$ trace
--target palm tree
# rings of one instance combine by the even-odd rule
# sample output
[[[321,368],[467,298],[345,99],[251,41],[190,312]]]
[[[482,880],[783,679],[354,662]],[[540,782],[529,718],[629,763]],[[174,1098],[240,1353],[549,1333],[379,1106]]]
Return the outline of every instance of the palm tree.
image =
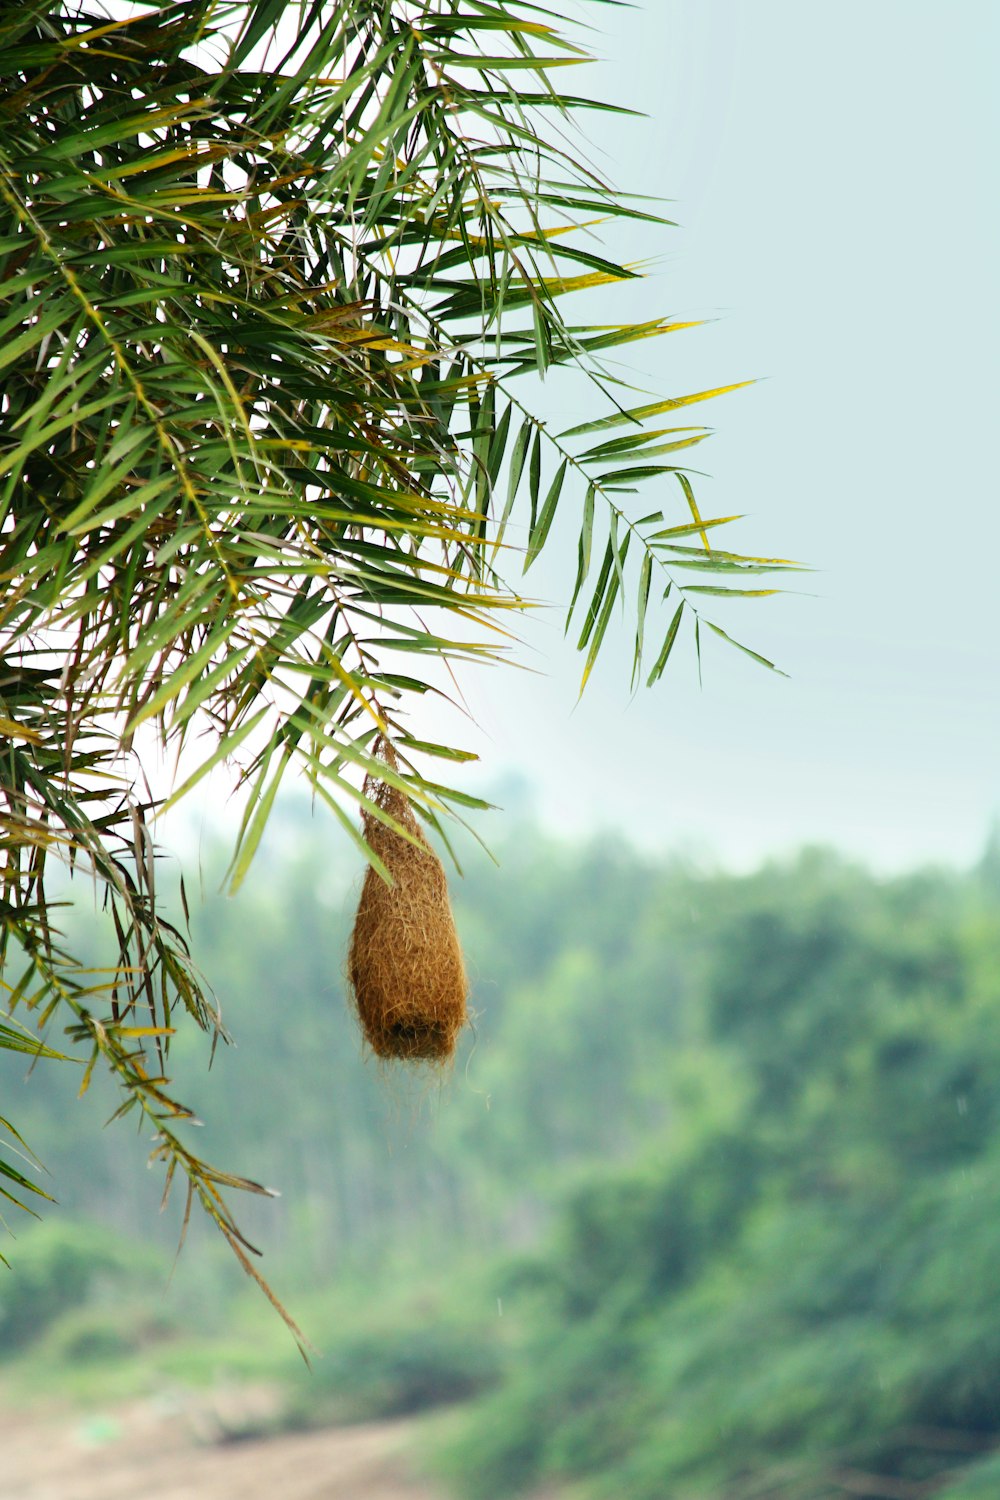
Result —
[[[637,274],[607,258],[582,229],[596,218],[648,219],[642,204],[620,198],[582,159],[567,128],[581,111],[608,107],[557,89],[563,70],[588,58],[547,11],[480,0],[145,0],[20,0],[0,6],[0,820],[5,1008],[0,1045],[37,1053],[57,1016],[66,1023],[67,1047],[117,1077],[124,1113],[147,1116],[169,1181],[179,1172],[248,1268],[245,1243],[221,1194],[226,1187],[259,1188],[203,1163],[184,1140],[185,1111],[166,1081],[166,1050],[180,1015],[217,1034],[221,1023],[179,928],[163,914],[151,820],[157,808],[141,764],[156,740],[187,757],[169,806],[221,765],[247,793],[228,881],[239,887],[292,763],[349,836],[368,852],[351,811],[370,771],[396,781],[435,829],[476,799],[414,766],[413,755],[461,762],[461,751],[419,739],[420,698],[433,690],[433,667],[503,656],[529,603],[517,580],[545,547],[556,510],[572,494],[580,545],[568,614],[589,676],[618,603],[634,618],[634,675],[655,683],[687,624],[699,650],[705,606],[740,575],[781,565],[715,550],[680,455],[706,435],[672,416],[715,391],[639,401],[602,362],[610,350],[678,327],[661,320],[611,327],[567,322],[562,298]],[[86,873],[110,914],[116,947],[102,976],[68,951],[49,910],[53,868]],[[606,407],[604,416],[556,436],[533,412],[521,376],[569,364],[587,371]],[[0,1162],[0,1192],[23,1205],[38,1189],[10,1154]],[[379,736],[393,745],[398,773],[375,755]]]

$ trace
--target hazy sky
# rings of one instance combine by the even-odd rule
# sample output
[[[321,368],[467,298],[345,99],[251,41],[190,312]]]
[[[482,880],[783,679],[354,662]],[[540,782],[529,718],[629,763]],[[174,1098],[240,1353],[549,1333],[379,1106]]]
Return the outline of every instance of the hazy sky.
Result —
[[[609,643],[581,703],[575,703],[582,659],[562,642],[562,610],[533,625],[524,658],[538,674],[492,670],[468,674],[463,684],[481,729],[434,717],[412,724],[417,735],[465,743],[484,757],[463,783],[478,792],[521,777],[544,820],[567,832],[614,826],[651,849],[693,849],[737,867],[808,841],[831,843],[887,869],[931,859],[965,864],[976,857],[1000,808],[996,675],[1000,533],[994,442],[1000,324],[995,166],[1000,9],[995,0],[850,0],[833,8],[787,0],[651,0],[631,11],[575,0],[574,9],[603,29],[590,39],[602,63],[573,79],[586,92],[645,111],[645,121],[591,115],[593,159],[619,187],[659,196],[679,228],[634,227],[617,254],[654,263],[650,281],[594,296],[579,316],[600,323],[662,314],[714,320],[707,326],[644,345],[632,357],[637,380],[668,396],[756,376],[759,384],[691,411],[717,431],[694,455],[705,514],[747,513],[722,546],[801,559],[818,570],[790,581],[802,594],[731,604],[715,617],[790,673],[788,681],[765,672],[714,639],[707,643],[700,689],[691,652],[677,652],[658,688],[629,695],[629,631]],[[563,569],[544,557],[527,582],[546,598],[566,598],[575,557],[575,520],[565,499]],[[570,423],[580,417],[550,379],[544,395]]]
[[[789,672],[790,681],[772,676],[714,640],[705,653],[703,689],[689,663],[677,660],[656,689],[629,698],[626,632],[574,709],[581,660],[561,645],[561,613],[532,631],[530,662],[548,675],[482,672],[467,685],[484,732],[482,780],[512,769],[532,782],[540,812],[557,826],[620,826],[651,847],[695,846],[739,865],[806,840],[831,842],[887,868],[927,859],[967,862],[975,857],[1000,806],[996,677],[1000,532],[994,441],[1000,323],[995,166],[1000,9],[993,0],[863,0],[828,8],[789,0],[657,0],[634,11],[581,7],[602,27],[589,92],[645,110],[649,119],[596,127],[595,158],[618,185],[666,197],[680,228],[630,231],[629,256],[657,259],[652,280],[590,316],[596,321],[661,312],[717,321],[643,348],[638,370],[666,395],[757,375],[760,384],[692,411],[717,430],[692,461],[713,476],[700,484],[709,514],[748,513],[724,545],[803,559],[819,570],[792,583],[807,595],[733,604],[720,619]],[[566,581],[551,567],[539,582],[555,593]]]

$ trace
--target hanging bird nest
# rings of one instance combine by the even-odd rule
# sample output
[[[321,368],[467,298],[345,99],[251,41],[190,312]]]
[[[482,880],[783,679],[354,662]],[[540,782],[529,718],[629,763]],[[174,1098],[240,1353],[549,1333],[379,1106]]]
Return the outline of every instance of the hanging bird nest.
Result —
[[[466,1021],[467,978],[450,905],[444,868],[424,837],[405,792],[377,776],[367,776],[363,794],[398,826],[392,828],[366,808],[363,814],[364,838],[393,878],[390,886],[371,865],[366,872],[349,949],[348,977],[365,1038],[379,1058],[446,1061],[453,1055],[458,1034]],[[398,768],[390,743],[378,740],[375,749],[392,772]]]

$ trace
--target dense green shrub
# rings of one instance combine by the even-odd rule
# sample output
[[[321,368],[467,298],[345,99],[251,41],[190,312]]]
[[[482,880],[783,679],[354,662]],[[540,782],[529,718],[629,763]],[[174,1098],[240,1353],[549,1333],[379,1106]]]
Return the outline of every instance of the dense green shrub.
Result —
[[[1000,911],[978,884],[929,875],[882,885],[811,855],[796,867],[701,887],[710,914],[696,959],[701,976],[683,1042],[667,1072],[677,1111],[670,1132],[650,1144],[640,1166],[606,1171],[574,1190],[545,1251],[519,1270],[520,1284],[537,1305],[504,1383],[479,1406],[441,1463],[468,1496],[521,1494],[547,1478],[582,1486],[581,1494],[644,1500],[746,1500],[763,1493],[793,1500],[925,1492],[972,1500],[1000,1493],[990,1446],[1000,1444],[1000,976],[995,961]]]
[[[96,1299],[118,1297],[125,1291],[138,1289],[150,1274],[163,1273],[161,1257],[148,1246],[128,1242],[119,1234],[103,1226],[81,1222],[67,1223],[52,1219],[23,1230],[7,1251],[10,1269],[0,1268],[0,1358],[36,1339],[63,1314]]]

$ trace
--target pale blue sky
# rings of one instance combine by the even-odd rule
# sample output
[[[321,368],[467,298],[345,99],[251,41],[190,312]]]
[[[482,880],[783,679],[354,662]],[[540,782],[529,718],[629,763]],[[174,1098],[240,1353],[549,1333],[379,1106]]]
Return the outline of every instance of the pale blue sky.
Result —
[[[632,230],[626,254],[660,258],[652,282],[618,297],[607,318],[667,313],[718,320],[667,340],[636,367],[666,395],[758,375],[760,384],[696,410],[717,432],[696,454],[710,513],[748,512],[727,545],[805,559],[820,571],[799,581],[810,595],[730,605],[723,621],[792,674],[779,680],[714,641],[705,656],[704,688],[679,660],[654,691],[629,699],[626,632],[574,711],[580,659],[561,646],[561,614],[532,631],[533,664],[548,675],[481,673],[466,686],[486,735],[477,785],[512,769],[533,783],[541,812],[558,827],[619,826],[653,848],[695,847],[739,865],[807,840],[830,842],[888,868],[928,859],[964,863],[976,857],[1000,804],[996,676],[1000,539],[994,437],[1000,319],[995,168],[1000,10],[993,0],[853,0],[830,8],[786,0],[657,0],[631,12],[583,6],[603,29],[589,91],[646,110],[648,121],[599,123],[596,158],[618,184],[669,198],[678,230]],[[536,585],[556,593],[566,581],[551,567]]]
[[[645,121],[592,116],[592,158],[619,187],[659,196],[678,229],[632,228],[618,255],[656,262],[650,280],[596,295],[579,316],[600,322],[667,314],[714,321],[634,354],[636,379],[670,396],[755,376],[759,384],[691,411],[717,434],[694,454],[706,514],[747,513],[723,546],[802,559],[818,571],[792,581],[802,595],[731,605],[716,618],[791,674],[775,678],[715,640],[708,642],[700,689],[691,652],[678,653],[657,688],[629,695],[631,635],[622,627],[577,706],[581,659],[563,641],[561,608],[532,625],[523,659],[538,672],[470,672],[462,683],[480,730],[418,704],[413,732],[477,748],[482,765],[458,771],[468,789],[488,794],[514,776],[527,785],[542,819],[568,834],[615,827],[651,850],[688,849],[738,868],[809,841],[833,844],[886,870],[929,860],[965,864],[975,859],[1000,808],[1000,715],[996,687],[1000,521],[994,447],[1000,317],[995,169],[1000,16],[998,0],[847,0],[835,7],[780,0],[652,0],[631,10],[563,0],[602,29],[590,39],[602,62],[573,80],[583,91],[645,111]],[[565,599],[575,558],[575,520],[568,497],[550,550],[527,579],[537,595]],[[568,424],[579,419],[578,390],[547,381],[543,401]],[[226,789],[213,785],[206,806],[222,807]],[[494,814],[485,832],[499,841],[503,814]]]

